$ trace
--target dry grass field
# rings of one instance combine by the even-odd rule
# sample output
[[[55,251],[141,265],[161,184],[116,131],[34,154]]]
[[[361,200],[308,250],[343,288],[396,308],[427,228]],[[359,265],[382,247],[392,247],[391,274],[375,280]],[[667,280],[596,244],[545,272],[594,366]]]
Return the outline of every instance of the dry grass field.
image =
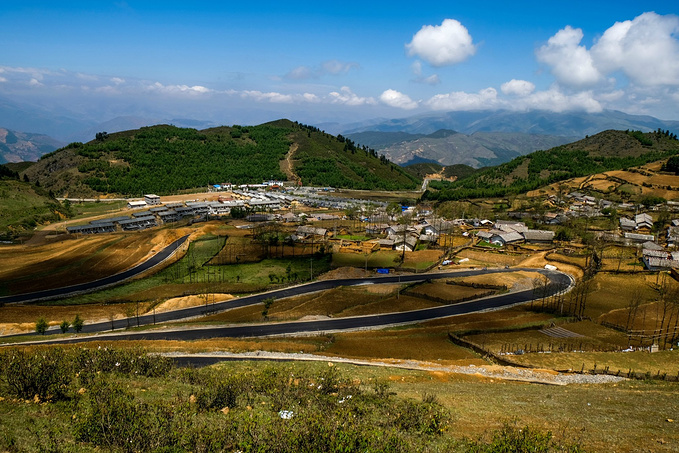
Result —
[[[526,254],[517,254],[498,251],[485,251],[477,249],[466,248],[459,252],[456,256],[456,258],[468,258],[470,262],[463,263],[464,265],[505,266],[505,265],[514,266],[518,265],[529,256]]]
[[[34,332],[36,320],[43,316],[50,326],[58,326],[63,320],[72,321],[77,313],[86,324],[97,322],[108,321],[112,319],[118,319],[130,316],[137,311],[137,303],[128,303],[126,304],[89,304],[76,307],[70,306],[11,305],[0,308],[0,335],[9,335],[23,333]],[[150,305],[145,303],[139,305],[140,313],[145,313]]]
[[[9,246],[0,248],[0,281],[5,294],[29,292],[90,281],[120,272],[143,261],[178,238],[194,231],[187,229],[161,229],[137,232],[130,234],[113,234],[85,236],[77,239],[73,238],[41,246]]]
[[[449,365],[462,364],[474,364],[481,365],[485,363],[479,356],[469,350],[455,345],[449,342],[445,331],[441,329],[434,330],[418,327],[405,327],[380,331],[374,331],[333,334],[334,341],[322,351],[323,355],[363,359],[379,358],[383,359],[432,361]]]
[[[443,300],[448,303],[452,303],[463,300],[467,300],[481,294],[485,294],[489,292],[489,290],[451,284],[444,281],[434,281],[431,283],[425,283],[408,290],[408,295],[428,297],[427,296]]]

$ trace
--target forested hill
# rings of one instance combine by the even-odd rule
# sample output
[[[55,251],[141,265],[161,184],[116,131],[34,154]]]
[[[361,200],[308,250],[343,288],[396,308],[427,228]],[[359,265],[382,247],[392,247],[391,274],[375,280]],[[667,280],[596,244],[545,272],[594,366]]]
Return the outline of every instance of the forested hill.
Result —
[[[162,125],[111,134],[97,133],[95,140],[87,143],[74,143],[42,157],[39,162],[27,169],[22,175],[58,195],[87,196],[105,193],[138,196],[144,193],[170,194],[185,190],[205,187],[209,184],[234,183],[257,183],[271,179],[283,180],[288,179],[299,180],[306,185],[318,185],[350,188],[391,190],[417,187],[419,181],[372,150],[360,147],[341,136],[332,136],[315,128],[286,120],[255,126],[236,126],[199,130]]]
[[[434,181],[429,185],[430,189],[422,195],[424,199],[435,200],[456,200],[470,198],[496,197],[527,192],[548,184],[567,179],[591,174],[637,166],[679,154],[679,143],[676,134],[660,130],[648,133],[636,131],[619,131],[609,130],[573,143],[553,148],[546,151],[539,151],[516,158],[507,163],[488,168],[451,183]]]

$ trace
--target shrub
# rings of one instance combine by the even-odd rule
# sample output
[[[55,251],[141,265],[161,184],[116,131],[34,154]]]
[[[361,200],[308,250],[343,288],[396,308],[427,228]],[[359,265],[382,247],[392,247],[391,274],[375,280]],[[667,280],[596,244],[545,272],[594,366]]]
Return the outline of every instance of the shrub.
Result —
[[[43,335],[45,334],[47,329],[48,329],[48,324],[44,317],[40,317],[36,322],[35,326],[35,330],[37,334]]]
[[[179,425],[183,425],[185,412],[183,407],[174,407],[161,403],[148,404],[140,402],[123,390],[119,384],[100,379],[94,383],[78,406],[78,411],[74,417],[73,433],[76,440],[84,442],[90,442],[96,446],[108,448],[119,448],[128,452],[156,451],[174,446],[179,442],[179,429],[174,429]]]
[[[27,353],[21,350],[12,350],[0,357],[3,364],[3,374],[11,395],[26,399],[37,397],[42,401],[66,399],[69,393],[69,388],[73,375],[72,364],[61,349],[48,349],[34,353]]]
[[[84,324],[84,319],[83,321],[80,317],[77,313],[72,323],[73,327],[77,333],[81,332]]]
[[[463,442],[465,452],[472,453],[493,453],[497,452],[510,453],[521,453],[526,452],[543,453],[560,452],[565,451],[573,453],[585,452],[577,445],[564,445],[555,441],[550,431],[541,431],[535,428],[529,426],[519,427],[514,423],[505,423],[503,427],[494,433],[491,441],[487,443],[480,440],[476,441],[468,441]]]

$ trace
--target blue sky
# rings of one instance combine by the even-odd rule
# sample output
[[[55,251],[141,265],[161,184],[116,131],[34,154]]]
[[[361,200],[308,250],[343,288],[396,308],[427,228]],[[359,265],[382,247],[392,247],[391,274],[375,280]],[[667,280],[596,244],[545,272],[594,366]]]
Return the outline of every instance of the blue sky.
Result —
[[[613,109],[679,120],[679,5],[674,1],[589,1],[365,2],[260,2],[38,1],[3,2],[0,18],[0,96],[19,102],[51,106],[104,121],[119,115],[195,118],[229,124],[250,124],[282,117],[313,123],[328,121],[348,122],[375,117],[400,117],[436,111],[498,109],[570,111]]]

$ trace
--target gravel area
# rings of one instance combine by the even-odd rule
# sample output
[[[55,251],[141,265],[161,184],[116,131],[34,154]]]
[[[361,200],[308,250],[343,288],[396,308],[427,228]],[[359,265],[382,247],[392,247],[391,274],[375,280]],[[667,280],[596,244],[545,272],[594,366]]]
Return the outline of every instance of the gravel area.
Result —
[[[409,360],[360,360],[300,353],[282,353],[262,351],[240,353],[218,352],[200,354],[164,353],[163,355],[170,357],[190,357],[236,359],[250,360],[254,359],[267,360],[285,360],[318,361],[362,365],[392,367],[407,369],[474,375],[485,378],[527,382],[531,383],[551,385],[591,384],[605,384],[619,382],[626,378],[604,375],[596,375],[569,373],[561,373],[550,370],[531,369],[525,368],[493,365],[475,366],[451,366],[428,362]]]

